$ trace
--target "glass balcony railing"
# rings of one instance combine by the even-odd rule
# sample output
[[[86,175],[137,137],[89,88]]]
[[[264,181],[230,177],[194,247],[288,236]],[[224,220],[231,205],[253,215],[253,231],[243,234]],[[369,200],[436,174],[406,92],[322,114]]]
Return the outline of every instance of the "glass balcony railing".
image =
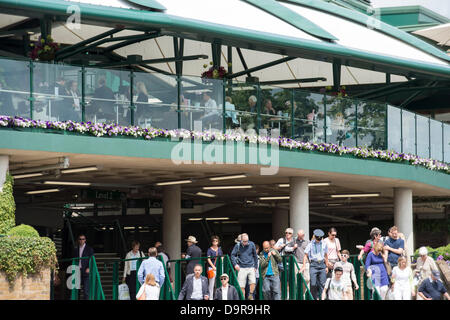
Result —
[[[212,130],[223,132],[237,131],[242,133],[275,135],[306,142],[329,143],[350,147],[365,147],[415,154],[421,157],[450,162],[450,125],[387,104],[321,94],[298,89],[288,89],[272,86],[243,83],[238,81],[205,79],[199,77],[167,75],[159,73],[136,72],[122,69],[105,69],[46,63],[0,58],[0,114],[49,121],[86,121],[168,129],[180,128],[197,131]]]

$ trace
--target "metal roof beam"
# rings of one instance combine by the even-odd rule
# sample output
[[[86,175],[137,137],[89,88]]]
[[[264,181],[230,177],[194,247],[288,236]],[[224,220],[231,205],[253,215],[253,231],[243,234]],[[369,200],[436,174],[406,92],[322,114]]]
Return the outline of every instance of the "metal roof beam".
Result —
[[[231,79],[244,75],[244,74],[248,74],[251,72],[258,71],[267,68],[283,63],[296,59],[296,57],[285,57],[259,66],[244,70],[245,71],[238,72],[230,75],[227,77]]]
[[[123,47],[136,43],[146,40],[152,39],[160,36],[162,35],[158,32],[157,32],[150,34],[146,35],[142,35],[142,38],[137,37],[137,38],[127,40],[114,45],[112,45],[104,49],[103,48],[103,53],[108,52],[110,52]]]
[[[309,78],[293,79],[280,80],[266,81],[259,82],[260,85],[277,85],[295,83],[307,83],[321,81],[326,81],[327,79],[323,77],[317,77],[313,78]]]
[[[244,68],[247,72],[246,72],[249,77],[251,77],[251,73],[248,71],[248,67],[245,61],[244,57],[240,48],[236,47],[236,50],[239,56],[241,62]]]
[[[154,59],[129,61],[125,60],[126,61],[115,62],[95,65],[93,66],[102,68],[109,67],[120,67],[133,65],[150,64],[154,64],[172,62],[177,62],[195,60],[202,59],[206,59],[209,57],[206,55],[193,55],[191,56],[185,56],[177,58],[177,57],[166,58]]]

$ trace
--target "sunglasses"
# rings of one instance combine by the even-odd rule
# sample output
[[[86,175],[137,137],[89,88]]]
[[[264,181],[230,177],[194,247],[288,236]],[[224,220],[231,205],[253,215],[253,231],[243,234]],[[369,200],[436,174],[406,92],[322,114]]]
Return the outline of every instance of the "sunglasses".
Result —
[[[86,240],[86,238],[80,238],[77,240]]]
[[[343,254],[340,256],[348,258],[350,256],[346,254]]]
[[[329,234],[334,237],[338,234]]]
[[[317,240],[322,240],[322,237],[316,237]]]
[[[292,234],[292,232],[285,232],[285,234]]]
[[[221,277],[223,278],[220,278],[220,280],[227,280],[229,278],[225,277]]]

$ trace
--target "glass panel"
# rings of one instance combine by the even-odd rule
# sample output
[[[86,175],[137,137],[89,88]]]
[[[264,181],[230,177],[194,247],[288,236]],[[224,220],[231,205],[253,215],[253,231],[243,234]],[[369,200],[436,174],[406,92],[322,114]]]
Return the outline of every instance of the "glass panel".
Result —
[[[181,79],[181,128],[198,131],[210,130],[222,132],[223,128],[223,80],[203,79],[199,77],[191,77],[183,76]]]
[[[403,110],[402,113],[402,129],[403,149],[403,153],[406,153],[415,154],[415,115],[414,113]]]
[[[448,124],[444,124],[444,152],[445,152],[444,156],[444,160],[446,163],[450,163],[450,125]]]
[[[386,149],[386,106],[383,104],[372,102],[366,102],[360,101],[358,107],[358,146],[365,146],[370,148],[383,150]]]
[[[324,109],[323,99],[324,101],[324,95],[300,90],[294,90],[294,139],[306,142],[315,142],[320,140],[318,133],[321,132],[321,138],[323,135],[323,121],[321,129],[318,126],[318,113],[323,115]]]
[[[260,108],[261,112],[261,129],[267,129],[267,135],[271,135],[286,137],[291,137],[291,108],[292,90],[265,86],[261,88],[261,101],[262,103]]]
[[[438,121],[434,120],[431,120],[430,123],[431,145],[431,158],[433,159],[442,161],[443,156],[442,153],[442,123]]]
[[[417,155],[423,158],[428,158],[430,157],[429,150],[429,120],[428,118],[423,116],[417,115]]]
[[[34,100],[33,115],[33,119],[47,121],[65,121],[69,120],[81,122],[81,105],[82,99],[80,91],[81,85],[81,68],[72,66],[44,63],[34,63],[33,86],[33,96]]]
[[[30,118],[29,90],[30,86],[30,81],[29,62],[25,61],[19,61],[7,59],[0,59],[0,114],[10,116],[18,116]]]
[[[231,86],[227,84],[226,91],[226,127],[227,131],[234,130],[242,133],[253,134],[257,133],[257,105],[258,89],[256,85],[246,84],[241,82],[233,81]]]
[[[352,147],[356,145],[355,117],[356,113],[356,106],[357,102],[356,100],[339,97],[327,96],[327,101],[326,105],[327,109],[326,121],[327,143],[330,143]]]
[[[392,150],[394,151],[401,152],[401,120],[400,109],[392,106],[388,106],[388,150]]]
[[[130,94],[130,72],[126,71],[88,68],[86,68],[86,84],[85,91],[86,97],[85,120],[100,123],[117,123],[121,125],[127,126],[131,125]]]
[[[177,114],[178,104],[177,94],[178,92],[176,76],[169,76],[161,74],[149,73],[140,73],[135,73],[134,84],[134,101],[135,107],[134,124],[146,128],[151,127],[170,130],[178,128],[178,118]]]

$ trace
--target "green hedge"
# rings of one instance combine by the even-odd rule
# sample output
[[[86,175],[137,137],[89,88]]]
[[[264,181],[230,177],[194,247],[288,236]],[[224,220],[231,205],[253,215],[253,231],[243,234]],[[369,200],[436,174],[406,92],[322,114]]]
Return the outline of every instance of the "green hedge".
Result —
[[[29,274],[34,274],[40,272],[41,269],[47,267],[56,268],[57,262],[55,245],[51,239],[44,237],[32,237],[9,236],[0,238],[0,271],[5,272],[7,278],[10,283],[14,282],[17,276],[22,275],[25,277]]]
[[[39,237],[39,235],[38,231],[31,226],[22,224],[21,225],[14,227],[8,231],[7,235],[12,236],[31,237]]]
[[[15,204],[13,194],[13,179],[11,175],[7,174],[5,183],[4,183],[2,192],[0,192],[0,234],[6,234],[10,229],[14,227],[15,223]]]

